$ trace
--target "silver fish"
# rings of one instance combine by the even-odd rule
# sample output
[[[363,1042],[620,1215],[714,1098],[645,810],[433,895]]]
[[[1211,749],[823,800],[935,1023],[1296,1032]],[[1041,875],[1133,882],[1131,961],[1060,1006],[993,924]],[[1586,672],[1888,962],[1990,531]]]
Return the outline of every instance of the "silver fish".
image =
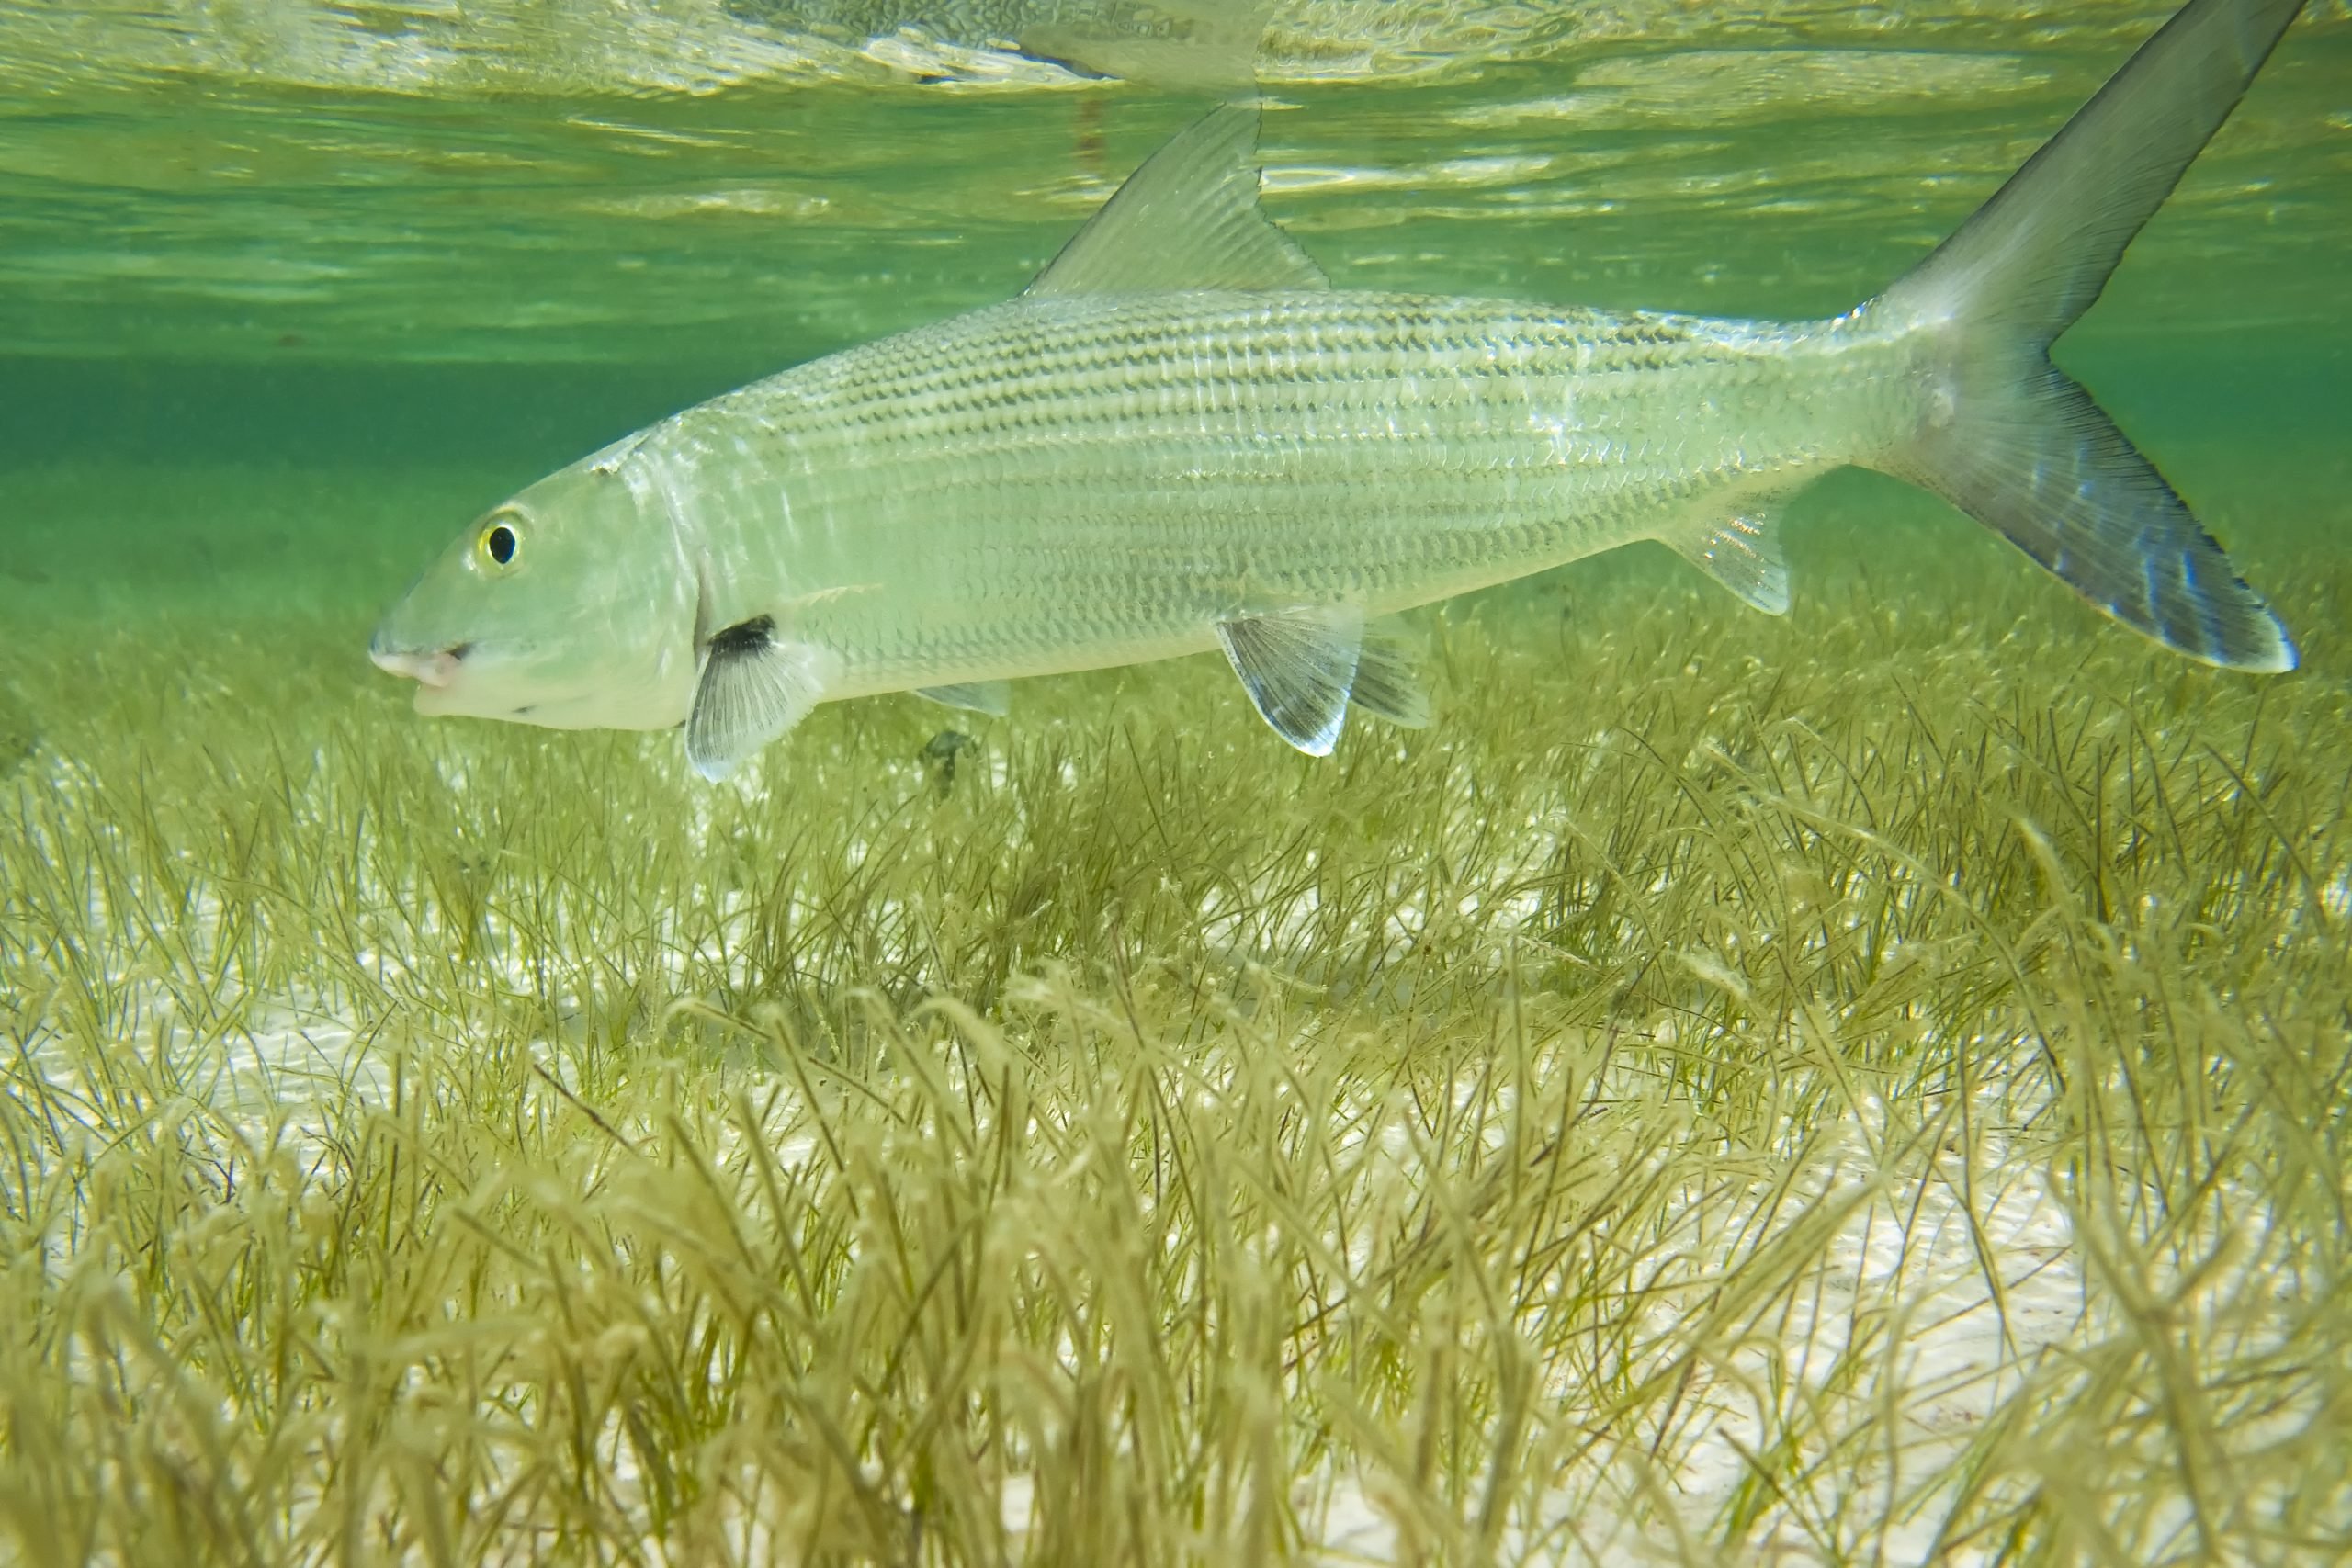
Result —
[[[1791,599],[1776,520],[1792,492],[1834,467],[1861,464],[1923,485],[2007,537],[2108,615],[2197,660],[2238,670],[2288,671],[2297,656],[2283,628],[2164,479],[2046,349],[2098,297],[2128,244],[2241,97],[2302,0],[2192,0],[1953,236],[1889,289],[1835,320],[1780,324],[1340,290],[1259,209],[1255,107],[1219,107],[1148,160],[1019,298],[819,359],[683,412],[537,482],[464,530],[379,627],[374,661],[420,682],[417,709],[566,727],[684,728],[692,765],[720,778],[826,700],[911,689],[954,705],[1001,712],[1006,681],[1222,649],[1266,722],[1303,752],[1329,754],[1352,705],[1400,726],[1426,723],[1428,705],[1391,614],[1640,539],[1660,539],[1757,609],[1781,614]]]

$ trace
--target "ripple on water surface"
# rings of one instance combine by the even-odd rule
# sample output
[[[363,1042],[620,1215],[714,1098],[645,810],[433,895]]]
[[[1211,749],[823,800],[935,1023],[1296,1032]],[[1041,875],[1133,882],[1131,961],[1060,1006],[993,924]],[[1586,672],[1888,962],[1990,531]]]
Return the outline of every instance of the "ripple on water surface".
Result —
[[[1011,293],[1193,105],[1164,91],[1085,81],[1016,44],[1217,10],[1215,0],[1164,5],[745,0],[488,6],[51,7],[0,1],[0,353],[81,357],[569,362],[787,361]],[[1265,143],[1270,207],[1343,284],[1728,314],[1805,314],[1843,310],[1923,253],[2077,105],[2166,9],[2134,0],[2053,6],[2007,0],[1887,8],[1641,0],[1604,7],[1285,0],[1267,33],[1262,73],[1293,111],[1271,116]],[[2335,293],[2316,255],[2340,254],[2352,197],[2352,11],[2319,0],[2119,278],[2114,321],[2159,331],[2334,319]]]

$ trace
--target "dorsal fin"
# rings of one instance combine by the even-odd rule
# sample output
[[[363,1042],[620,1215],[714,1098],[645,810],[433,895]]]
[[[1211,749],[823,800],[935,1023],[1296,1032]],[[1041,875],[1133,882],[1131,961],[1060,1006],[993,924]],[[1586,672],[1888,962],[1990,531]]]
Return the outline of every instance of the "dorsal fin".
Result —
[[[1259,204],[1258,105],[1247,102],[1222,105],[1172,138],[1141,165],[1028,287],[1030,296],[1057,296],[1206,290],[1322,290],[1330,287],[1320,268],[1264,215]]]

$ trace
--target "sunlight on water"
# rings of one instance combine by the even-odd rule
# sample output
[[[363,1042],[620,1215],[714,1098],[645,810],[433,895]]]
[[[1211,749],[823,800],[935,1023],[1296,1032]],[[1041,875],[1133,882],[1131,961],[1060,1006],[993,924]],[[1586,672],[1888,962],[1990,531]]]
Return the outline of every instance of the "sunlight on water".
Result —
[[[0,11],[0,354],[352,360],[727,360],[755,341],[778,363],[1010,293],[1189,108],[1189,101],[1052,73],[977,96],[812,39],[859,34],[878,7],[662,8],[662,27],[626,8],[514,9],[509,26],[416,7]],[[1267,130],[1269,206],[1347,283],[1745,315],[1836,311],[1879,286],[1962,217],[2110,71],[2160,8],[2132,4],[2061,7],[1852,8],[1302,6],[1278,17],[1266,77],[1287,104]],[[2146,326],[2211,329],[2324,319],[2337,295],[2312,254],[2340,243],[2352,196],[2352,21],[2332,3],[2296,29],[2251,99],[2148,235],[2118,287]],[[778,58],[707,81],[682,70],[717,46],[668,30],[683,17]],[[974,48],[1012,7],[941,6],[915,20]],[[1419,40],[1393,58],[1370,43]]]

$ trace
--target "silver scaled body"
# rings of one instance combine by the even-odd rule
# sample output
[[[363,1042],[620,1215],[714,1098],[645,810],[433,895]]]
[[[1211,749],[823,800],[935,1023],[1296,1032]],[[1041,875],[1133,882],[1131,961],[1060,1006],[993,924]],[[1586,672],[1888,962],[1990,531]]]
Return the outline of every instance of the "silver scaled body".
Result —
[[[1022,299],[838,353],[716,399],[650,429],[620,470],[670,513],[701,593],[705,630],[771,613],[778,637],[822,647],[839,661],[830,697],[1136,663],[1215,648],[1220,621],[1301,603],[1351,602],[1376,615],[1453,595],[1645,537],[1686,536],[1832,468],[1892,447],[1934,400],[1928,356],[1853,321],[1792,325],[1544,309],[1491,300],[1329,292]]]

